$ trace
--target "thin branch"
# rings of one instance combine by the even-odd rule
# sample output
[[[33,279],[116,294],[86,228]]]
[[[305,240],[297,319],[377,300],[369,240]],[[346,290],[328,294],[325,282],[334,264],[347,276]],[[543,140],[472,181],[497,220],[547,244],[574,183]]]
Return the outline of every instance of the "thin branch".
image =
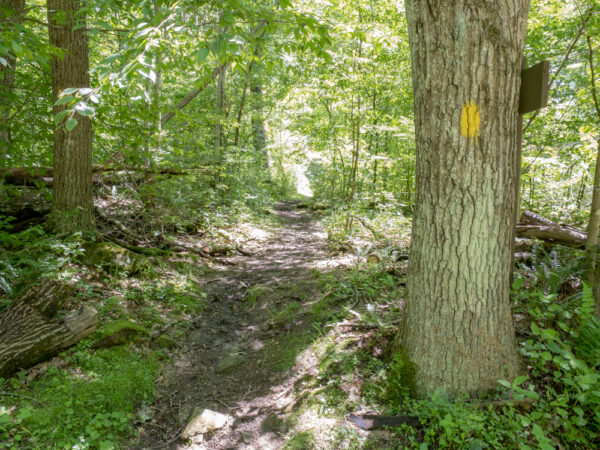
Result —
[[[600,103],[598,97],[596,86],[596,80],[594,62],[594,52],[589,34],[586,29],[586,38],[588,49],[588,59],[590,67],[590,78],[591,90],[593,101],[596,111],[599,121],[600,119]]]
[[[212,82],[220,72],[228,67],[231,63],[231,61],[223,63],[213,69],[211,73],[210,80],[207,81],[203,80],[198,88],[196,88],[188,92],[177,104],[172,107],[173,110],[163,115],[161,121],[163,126],[175,116],[176,112],[184,108],[203,91],[208,82]],[[252,30],[250,34],[255,38],[263,28],[269,24],[269,21],[264,20]]]
[[[588,11],[581,24],[578,30],[577,34],[575,38],[572,42],[565,55],[561,64],[556,71],[553,76],[549,83],[548,92],[552,86],[557,79],[559,74],[566,65],[573,50],[576,44],[586,28],[586,24],[592,16],[594,12],[596,6],[592,6]],[[523,135],[531,125],[539,113],[540,109],[537,109],[534,113],[529,119],[527,123],[524,127],[522,133],[523,131]]]
[[[11,393],[2,391],[0,391],[0,396],[5,396],[16,397],[26,399],[37,403],[41,403],[37,399],[30,397],[18,394]]]

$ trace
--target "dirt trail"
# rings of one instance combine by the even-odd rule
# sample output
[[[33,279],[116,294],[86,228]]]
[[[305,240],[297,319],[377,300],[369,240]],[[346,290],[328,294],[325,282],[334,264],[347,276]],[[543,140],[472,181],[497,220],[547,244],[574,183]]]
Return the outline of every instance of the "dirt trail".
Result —
[[[294,385],[302,375],[315,374],[315,361],[308,361],[304,364],[296,363],[292,369],[283,372],[278,366],[282,362],[277,354],[280,341],[295,331],[308,326],[300,320],[280,327],[273,324],[273,310],[280,311],[292,302],[299,304],[309,303],[319,295],[312,277],[311,270],[334,264],[328,258],[322,229],[309,212],[296,208],[297,202],[280,202],[275,208],[282,224],[272,239],[251,250],[252,256],[239,256],[229,259],[229,265],[218,266],[204,287],[209,300],[205,310],[197,317],[172,370],[161,383],[159,393],[153,405],[154,416],[140,444],[142,448],[274,449],[283,447],[285,443],[282,437],[285,417],[294,404]],[[194,407],[205,408],[232,416],[226,427],[186,442],[177,439]],[[248,290],[257,297],[255,304],[248,301]]]

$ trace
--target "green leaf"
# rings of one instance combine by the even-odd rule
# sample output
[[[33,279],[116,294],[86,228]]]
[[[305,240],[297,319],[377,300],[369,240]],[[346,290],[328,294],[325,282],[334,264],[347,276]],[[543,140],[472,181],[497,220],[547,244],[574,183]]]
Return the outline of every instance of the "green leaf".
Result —
[[[66,109],[62,111],[61,111],[55,115],[54,120],[55,124],[58,125],[70,112],[70,110]]]
[[[528,390],[524,390],[520,393],[522,394],[526,397],[530,398],[534,400],[538,400],[540,397],[540,396],[537,392]]]
[[[546,438],[542,429],[538,424],[533,424],[532,428],[532,432],[536,438],[539,442],[542,442],[546,440]]]
[[[64,89],[61,93],[61,96],[68,95],[72,94],[79,91],[79,88],[66,88],[68,89]]]
[[[77,99],[75,98],[77,97],[71,96],[66,95],[61,97],[54,103],[55,106],[59,106],[70,102]]]
[[[94,108],[88,105],[88,104],[84,102],[80,102],[75,108],[78,113],[82,116],[92,116],[95,112]]]
[[[31,410],[27,408],[22,408],[16,416],[18,418],[22,420],[24,420],[32,416]]]
[[[121,56],[120,53],[116,53],[102,60],[100,64],[102,65],[109,64],[113,62]]]
[[[77,124],[77,120],[74,118],[69,118],[66,123],[65,126],[66,130],[69,132],[73,130]]]
[[[202,48],[198,50],[197,51],[196,53],[197,61],[200,63],[204,62],[210,53],[210,49],[208,48]]]
[[[516,378],[513,383],[514,386],[519,386],[524,382],[530,378],[527,376],[520,376]]]
[[[151,69],[150,68],[148,72],[144,72],[143,70],[138,70],[138,73],[144,77],[149,79],[150,80],[154,83],[156,82],[156,73]]]
[[[13,40],[12,42],[11,40],[11,45],[13,50],[17,55],[21,54],[22,50],[22,48],[18,43],[18,42]]]
[[[224,24],[229,25],[233,25],[235,22],[235,18],[231,11],[227,10],[226,10],[222,13],[221,18],[221,23]]]
[[[509,381],[505,380],[498,380],[498,383],[507,388],[511,388],[512,386],[512,385]]]

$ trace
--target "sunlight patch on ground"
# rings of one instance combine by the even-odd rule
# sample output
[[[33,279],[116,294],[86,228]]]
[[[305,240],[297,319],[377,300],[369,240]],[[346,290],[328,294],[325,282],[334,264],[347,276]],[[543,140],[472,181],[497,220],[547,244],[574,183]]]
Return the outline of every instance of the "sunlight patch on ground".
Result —
[[[342,267],[348,267],[356,264],[358,258],[356,254],[346,253],[337,255],[325,260],[321,260],[317,262],[313,265],[319,269],[328,269]]]
[[[314,406],[308,409],[307,409],[298,417],[294,431],[296,433],[309,432],[316,442],[314,442],[315,448],[331,448],[331,443],[333,439],[334,430],[344,423],[339,418],[327,417],[320,414],[318,406]]]
[[[238,226],[238,231],[248,240],[265,241],[271,237],[271,233],[270,233],[263,228],[260,228],[252,224],[248,223],[244,223]]]

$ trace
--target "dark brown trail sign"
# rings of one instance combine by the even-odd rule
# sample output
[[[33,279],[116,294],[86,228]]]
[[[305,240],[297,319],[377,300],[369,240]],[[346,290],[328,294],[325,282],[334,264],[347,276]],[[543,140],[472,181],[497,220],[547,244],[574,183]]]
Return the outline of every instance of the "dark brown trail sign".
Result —
[[[549,61],[543,61],[535,65],[522,71],[521,74],[521,83],[519,103],[519,108],[518,112],[522,115],[543,108],[547,105],[549,82]]]
[[[549,61],[543,61],[529,68],[525,69],[526,61],[524,57],[522,63],[521,82],[517,126],[517,147],[515,155],[515,174],[516,178],[515,189],[515,213],[514,217],[515,231],[512,242],[513,251],[511,253],[514,259],[514,238],[516,235],[516,228],[520,215],[520,187],[522,152],[522,137],[523,115],[524,114],[538,110],[547,106],[549,86]]]

